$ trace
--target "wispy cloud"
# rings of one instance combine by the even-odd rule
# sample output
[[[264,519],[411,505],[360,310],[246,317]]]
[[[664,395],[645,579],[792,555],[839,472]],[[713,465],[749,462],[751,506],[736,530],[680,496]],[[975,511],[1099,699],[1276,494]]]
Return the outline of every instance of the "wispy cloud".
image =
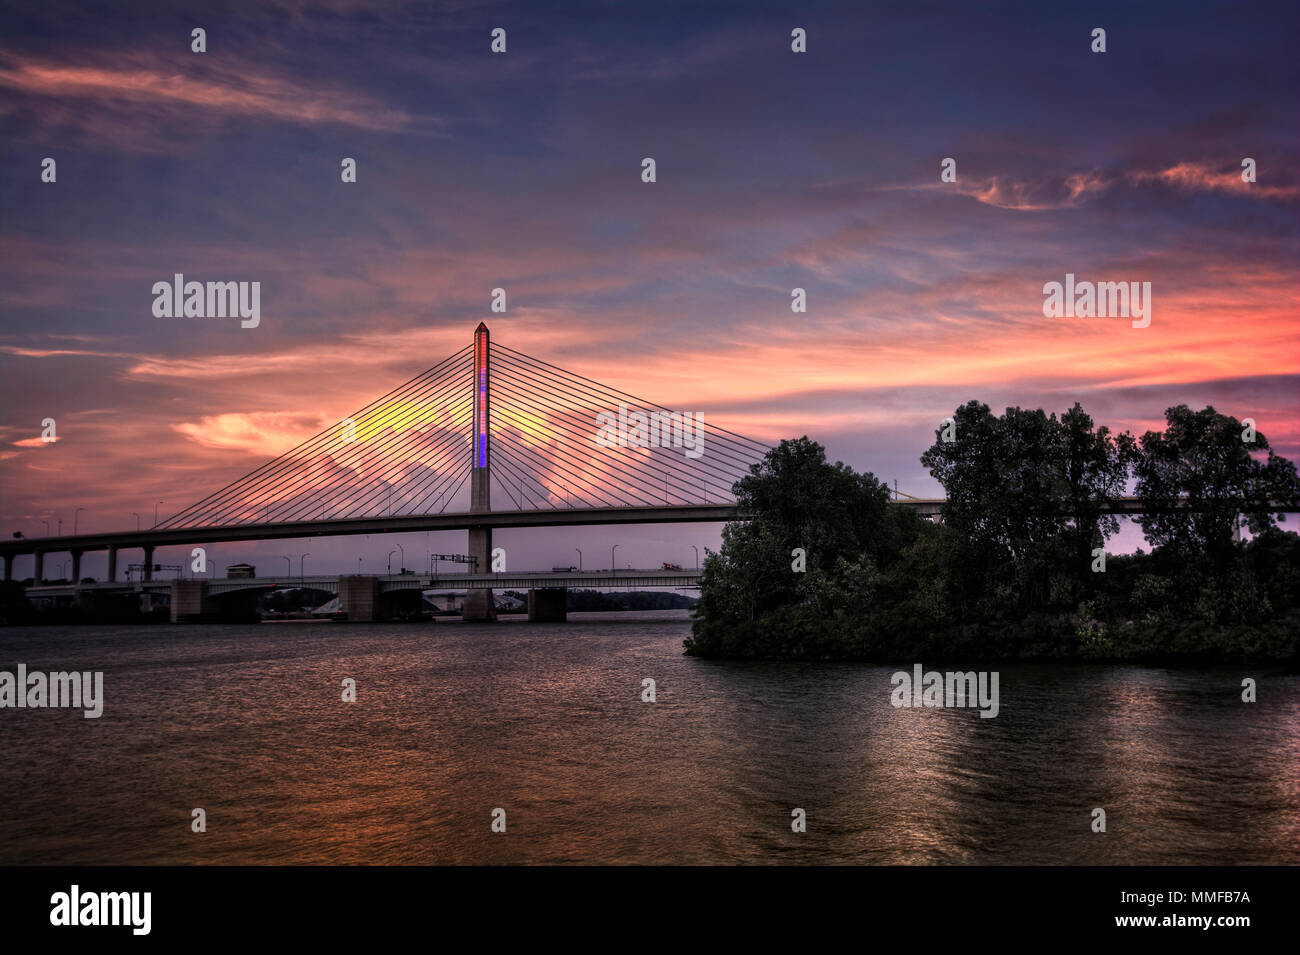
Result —
[[[208,65],[200,73],[164,66],[143,54],[126,54],[116,59],[114,65],[61,64],[23,56],[4,55],[0,61],[0,88],[36,97],[93,102],[117,109],[166,109],[246,119],[263,119],[300,124],[335,124],[377,131],[396,131],[410,128],[414,121],[408,113],[352,91],[313,86],[239,65]]]
[[[1184,161],[1163,169],[1153,170],[1137,170],[1126,175],[1129,181],[1137,184],[1156,183],[1187,192],[1197,191],[1220,192],[1261,199],[1295,199],[1300,196],[1300,187],[1246,182],[1242,178],[1242,167],[1236,166],[1225,168],[1212,166],[1206,163]]]

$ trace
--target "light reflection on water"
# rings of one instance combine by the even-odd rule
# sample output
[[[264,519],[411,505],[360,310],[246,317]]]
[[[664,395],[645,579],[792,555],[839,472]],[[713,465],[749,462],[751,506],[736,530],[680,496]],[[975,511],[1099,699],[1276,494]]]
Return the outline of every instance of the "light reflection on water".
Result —
[[[889,675],[922,659],[889,666],[709,662],[680,654],[690,623],[681,611],[572,616],[569,624],[344,625],[324,623],[229,626],[0,629],[0,668],[105,670],[105,716],[86,721],[79,711],[1,710],[0,719],[0,863],[123,864],[180,863],[869,863],[1101,864],[1300,863],[1300,676],[1243,668],[1180,670],[1098,666],[1000,665],[1000,715],[982,720],[975,709],[894,709]],[[1260,681],[1258,704],[1239,701],[1244,675]],[[191,808],[207,809],[208,832],[190,833]],[[341,702],[343,677],[357,679],[359,702]],[[506,808],[507,833],[490,833],[490,813]],[[1107,833],[1090,831],[1092,808],[1107,810]],[[640,702],[644,677],[657,680],[657,703]],[[790,811],[806,809],[808,832],[792,833]]]

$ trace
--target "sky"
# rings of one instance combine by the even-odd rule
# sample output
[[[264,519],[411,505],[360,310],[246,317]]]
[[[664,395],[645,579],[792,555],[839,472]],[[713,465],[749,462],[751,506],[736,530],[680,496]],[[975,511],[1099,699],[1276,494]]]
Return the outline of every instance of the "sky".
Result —
[[[1281,3],[545,3],[54,3],[5,4],[0,65],[0,534],[124,530],[183,509],[467,345],[481,320],[498,343],[767,443],[808,434],[837,459],[923,497],[942,492],[918,461],[943,419],[968,400],[1062,412],[1076,402],[1113,431],[1159,428],[1166,407],[1183,403],[1253,420],[1281,455],[1300,461],[1300,66],[1300,7]],[[499,533],[523,566],[548,568],[619,544],[618,565],[691,564],[692,546],[717,548],[718,525]],[[309,551],[308,570],[383,569],[390,550],[463,552],[463,533],[219,546],[212,559],[274,565]],[[152,286],[178,273],[193,281],[260,281],[260,321],[154,316]],[[1045,317],[1043,285],[1078,280],[1151,282],[1151,319]],[[791,312],[791,289],[806,290],[807,312]],[[792,52],[792,29],[806,30],[807,53]],[[496,287],[507,291],[505,314],[488,308]],[[956,159],[956,182],[940,181],[943,159]],[[356,182],[341,181],[343,158],[356,159]],[[192,52],[192,29],[206,30],[206,53]],[[506,53],[490,51],[496,27],[506,30]],[[1242,159],[1255,159],[1256,182],[1242,182]],[[1092,53],[1094,28],[1106,30],[1106,52]],[[41,440],[44,419],[55,419],[58,441]],[[102,573],[103,555],[87,555],[85,573]],[[44,158],[56,160],[56,181],[42,182]],[[641,181],[644,158],[655,159],[655,182]]]

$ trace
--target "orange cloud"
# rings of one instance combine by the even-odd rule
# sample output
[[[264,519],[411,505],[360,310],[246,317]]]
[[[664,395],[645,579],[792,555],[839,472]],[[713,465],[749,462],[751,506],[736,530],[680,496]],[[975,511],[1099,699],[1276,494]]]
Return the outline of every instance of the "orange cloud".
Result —
[[[972,185],[959,182],[958,190],[984,204],[1001,208],[1023,211],[1037,211],[1077,207],[1091,194],[1103,191],[1109,187],[1110,179],[1098,172],[1072,174],[1058,182],[1042,182],[1018,181],[994,177]]]
[[[1300,189],[1293,186],[1265,186],[1258,183],[1249,183],[1242,180],[1240,166],[1225,169],[1217,169],[1204,163],[1182,162],[1162,170],[1132,172],[1127,177],[1134,183],[1157,182],[1184,191],[1218,191],[1257,198],[1296,199],[1300,194]]]
[[[274,456],[322,429],[326,424],[325,420],[313,414],[293,413],[242,413],[232,412],[202,417],[198,423],[186,422],[173,425],[174,430],[205,447],[237,450],[252,454]]]
[[[179,107],[196,107],[216,112],[311,124],[334,123],[381,131],[401,130],[412,124],[410,115],[363,96],[348,92],[310,89],[281,78],[240,67],[236,69],[223,67],[209,68],[210,81],[173,70],[163,71],[136,64],[124,67],[55,65],[27,58],[14,58],[0,67],[0,86],[30,94],[49,97],[89,99],[130,104],[169,104]]]

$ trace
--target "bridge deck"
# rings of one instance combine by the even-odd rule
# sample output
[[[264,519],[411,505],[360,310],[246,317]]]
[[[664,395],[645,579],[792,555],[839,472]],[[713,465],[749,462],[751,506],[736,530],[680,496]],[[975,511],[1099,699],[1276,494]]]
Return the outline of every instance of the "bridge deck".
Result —
[[[615,588],[626,587],[697,588],[702,574],[698,571],[622,570],[612,572],[606,569],[580,572],[522,572],[493,574],[394,575],[361,575],[378,579],[380,592],[416,589],[425,590],[505,589],[516,590],[551,588]],[[338,593],[340,575],[314,575],[304,577],[290,576],[247,578],[180,578],[187,581],[195,580],[205,582],[208,594],[217,595],[245,590],[308,588]],[[122,593],[140,592],[169,593],[174,580],[102,582],[80,585],[64,584],[27,587],[28,597],[56,597],[95,592]]]
[[[168,546],[199,545],[221,542],[370,534],[462,530],[473,528],[509,528],[700,522],[721,523],[744,518],[735,504],[713,503],[672,505],[546,509],[337,519],[281,523],[194,527],[0,540],[0,557],[10,558],[25,554]],[[892,502],[912,509],[925,516],[938,516],[946,500],[914,498]],[[1135,497],[1122,497],[1106,513],[1133,515],[1142,513],[1141,501]],[[1298,513],[1300,505],[1274,501],[1269,509],[1276,513]]]

